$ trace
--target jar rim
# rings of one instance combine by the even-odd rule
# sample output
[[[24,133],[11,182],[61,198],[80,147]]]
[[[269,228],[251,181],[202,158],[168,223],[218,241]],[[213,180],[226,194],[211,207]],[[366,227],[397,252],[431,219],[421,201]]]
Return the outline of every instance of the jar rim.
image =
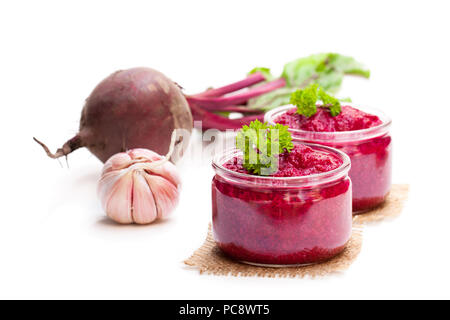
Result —
[[[278,177],[270,176],[261,176],[238,172],[229,169],[224,167],[223,164],[235,156],[241,155],[243,153],[239,149],[233,148],[226,150],[221,154],[214,156],[212,163],[212,166],[217,174],[218,173],[222,176],[240,183],[245,183],[251,185],[270,185],[274,184],[278,187],[305,187],[315,185],[328,183],[339,179],[347,175],[351,166],[351,162],[349,156],[338,149],[327,146],[316,144],[293,141],[294,144],[302,144],[313,148],[314,149],[320,149],[334,154],[342,160],[342,164],[338,168],[325,172],[313,174],[305,176]]]
[[[292,133],[293,138],[302,138],[319,143],[322,142],[350,142],[371,139],[383,135],[387,133],[392,123],[391,118],[385,114],[385,113],[378,109],[367,107],[357,107],[352,102],[344,104],[379,117],[382,122],[380,125],[364,129],[348,131],[320,132],[289,128],[288,130]],[[265,114],[264,120],[270,124],[275,125],[274,119],[282,114],[295,107],[296,106],[289,104],[272,109]]]

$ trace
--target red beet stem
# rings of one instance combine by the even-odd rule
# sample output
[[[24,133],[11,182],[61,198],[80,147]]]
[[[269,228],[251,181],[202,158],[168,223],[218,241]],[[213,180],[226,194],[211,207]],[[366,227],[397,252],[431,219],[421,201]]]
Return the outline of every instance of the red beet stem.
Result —
[[[260,109],[251,109],[244,105],[235,105],[235,106],[215,107],[201,107],[202,109],[213,112],[237,112],[245,114],[256,114],[261,113],[264,111]]]
[[[212,97],[214,98],[205,97],[187,96],[186,98],[189,103],[193,103],[199,106],[213,110],[217,110],[222,107],[241,104],[245,102],[249,99],[263,94],[285,86],[285,79],[281,78],[276,80],[266,83],[262,85],[248,90],[242,93],[224,97]]]
[[[236,91],[261,82],[265,80],[264,76],[259,72],[257,72],[244,79],[228,85],[217,88],[207,90],[204,92],[192,96],[195,97],[219,97],[225,94]]]
[[[54,154],[50,152],[49,148],[43,143],[34,137],[33,138],[38,144],[42,146],[42,147],[50,158],[56,159],[62,157],[62,156],[66,156],[75,150],[81,147],[83,147],[83,144],[80,136],[76,134],[76,136],[67,141],[62,147],[57,150]]]
[[[217,129],[223,131],[227,129],[238,129],[242,127],[242,125],[247,124],[256,119],[263,121],[264,114],[255,115],[243,117],[236,119],[230,119],[210,112],[201,108],[193,103],[190,104],[190,105],[194,120],[202,121],[202,130],[213,129]]]
[[[224,112],[236,112],[244,114],[256,114],[263,113],[263,110],[259,109],[253,109],[246,107],[248,106],[241,105],[239,106],[230,106],[219,108],[217,108],[214,110],[211,111]],[[206,110],[208,110],[208,108],[203,108]]]

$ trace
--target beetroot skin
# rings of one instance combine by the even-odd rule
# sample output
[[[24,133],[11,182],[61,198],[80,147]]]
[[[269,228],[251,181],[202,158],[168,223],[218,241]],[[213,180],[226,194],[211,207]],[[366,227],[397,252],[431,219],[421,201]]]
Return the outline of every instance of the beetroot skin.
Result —
[[[163,155],[168,152],[171,140],[171,135],[174,129],[184,129],[191,133],[193,121],[189,106],[179,87],[160,72],[149,68],[135,68],[117,71],[99,83],[87,99],[81,114],[79,133],[67,142],[53,155],[46,146],[37,140],[43,147],[51,158],[58,158],[64,156],[81,147],[86,147],[99,159],[104,162],[114,154],[135,148],[146,148]],[[176,140],[176,154],[181,154],[188,145],[188,141],[182,141],[188,137],[186,134]]]

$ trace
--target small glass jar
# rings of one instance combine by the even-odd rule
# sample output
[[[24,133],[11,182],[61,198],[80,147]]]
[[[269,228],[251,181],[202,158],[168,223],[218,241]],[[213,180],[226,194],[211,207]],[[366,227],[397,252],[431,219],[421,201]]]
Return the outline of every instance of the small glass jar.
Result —
[[[351,160],[351,169],[349,175],[352,181],[353,193],[353,213],[358,214],[368,211],[382,204],[385,200],[391,188],[392,156],[392,139],[390,133],[391,119],[381,112],[377,110],[357,107],[363,111],[378,116],[383,124],[371,128],[360,130],[336,132],[315,132],[289,128],[294,141],[306,142],[324,145],[339,149],[347,154]],[[265,114],[265,121],[271,124],[275,124],[274,120],[287,111],[295,107],[291,105],[276,108]]]
[[[212,181],[212,222],[214,239],[223,252],[235,259],[245,263],[275,266],[312,264],[327,260],[339,254],[345,247],[351,235],[352,222],[351,199],[351,182],[348,176],[351,161],[343,152],[329,147],[304,143],[318,151],[333,153],[342,160],[342,165],[332,171],[306,176],[284,177],[258,176],[232,171],[222,165],[236,156],[242,156],[241,152],[234,149],[216,157],[213,161],[215,175]]]

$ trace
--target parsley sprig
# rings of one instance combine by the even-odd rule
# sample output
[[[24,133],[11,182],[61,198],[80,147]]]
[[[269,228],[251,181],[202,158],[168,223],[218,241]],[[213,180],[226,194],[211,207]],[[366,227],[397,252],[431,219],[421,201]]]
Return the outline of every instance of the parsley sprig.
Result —
[[[316,104],[318,100],[322,100],[323,106],[329,108],[330,112],[333,117],[338,115],[341,111],[341,106],[340,101],[336,98],[326,93],[324,89],[317,84],[312,84],[307,87],[301,90],[297,90],[291,94],[290,103],[297,106],[297,113],[305,116],[310,117],[317,113],[317,108]]]
[[[272,125],[255,120],[248,125],[244,125],[238,132],[236,138],[236,147],[243,152],[243,166],[248,172],[259,175],[270,175],[278,170],[278,158],[280,154],[291,151],[294,147],[288,127],[280,124]]]

